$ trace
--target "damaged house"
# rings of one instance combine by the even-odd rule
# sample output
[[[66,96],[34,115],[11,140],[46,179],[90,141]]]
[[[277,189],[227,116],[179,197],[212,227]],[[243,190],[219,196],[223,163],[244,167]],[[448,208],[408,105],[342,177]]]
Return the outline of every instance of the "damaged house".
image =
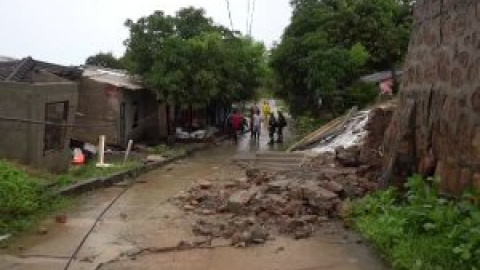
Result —
[[[100,135],[106,135],[106,143],[110,145],[125,146],[131,138],[135,142],[157,141],[162,135],[166,137],[166,114],[164,109],[160,111],[156,95],[142,86],[140,82],[124,71],[91,66],[86,66],[79,82],[79,95],[78,108],[75,120],[76,124],[73,133],[73,138],[79,141],[97,144]]]
[[[70,160],[69,144],[77,105],[78,89],[75,80],[80,77],[81,71],[75,68],[62,66],[39,61],[29,57],[21,60],[15,60],[7,59],[0,62],[0,158],[10,159],[28,165],[56,172],[65,171],[68,167]]]

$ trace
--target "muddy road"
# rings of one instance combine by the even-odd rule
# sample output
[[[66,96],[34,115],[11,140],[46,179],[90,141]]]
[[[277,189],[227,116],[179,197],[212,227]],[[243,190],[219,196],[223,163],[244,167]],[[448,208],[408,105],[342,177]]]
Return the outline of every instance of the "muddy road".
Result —
[[[177,249],[178,244],[184,241],[197,241],[191,230],[193,217],[177,208],[169,200],[199,180],[207,177],[211,179],[230,179],[244,176],[245,172],[231,161],[234,157],[258,151],[271,150],[266,144],[268,138],[264,130],[260,143],[251,142],[248,134],[242,137],[237,145],[227,142],[208,150],[196,153],[191,157],[143,175],[110,208],[86,240],[69,269],[98,270],[143,269],[174,269],[178,270],[223,269],[298,270],[332,269],[345,270],[363,269],[367,270],[386,269],[356,235],[343,229],[340,223],[334,222],[328,224],[311,238],[299,240],[274,235],[275,240],[259,246],[244,248],[231,248],[228,242],[214,240],[210,248]],[[41,224],[49,231],[46,235],[30,234],[18,238],[6,250],[0,250],[0,270],[62,270],[75,250],[94,223],[96,218],[125,188],[122,184],[113,187],[93,192],[79,197],[75,207],[67,212],[68,220],[66,224],[56,224],[52,217]],[[273,150],[281,147],[276,145]]]

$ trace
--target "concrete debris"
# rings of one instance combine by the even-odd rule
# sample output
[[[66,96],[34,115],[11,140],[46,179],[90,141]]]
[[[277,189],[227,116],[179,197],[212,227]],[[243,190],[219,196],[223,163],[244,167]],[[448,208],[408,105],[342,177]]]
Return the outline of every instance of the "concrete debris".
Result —
[[[255,187],[253,187],[248,190],[242,190],[238,191],[233,194],[228,198],[226,207],[230,212],[234,213],[238,212],[246,205],[250,202],[255,195],[259,192],[259,188]]]
[[[183,192],[172,200],[180,208],[193,213],[196,220],[192,225],[193,233],[198,236],[229,241],[232,246],[239,247],[262,244],[279,234],[286,235],[296,239],[308,238],[321,227],[328,226],[329,220],[342,218],[351,199],[362,197],[379,188],[378,180],[382,156],[380,150],[382,128],[377,129],[375,125],[383,125],[389,118],[383,118],[379,123],[367,123],[368,134],[363,145],[346,148],[341,147],[332,152],[324,152],[306,163],[301,167],[289,169],[281,172],[253,167],[246,169],[246,177],[235,179],[214,179],[202,180],[188,190]],[[372,115],[368,117],[372,122],[379,118]]]
[[[203,189],[209,189],[212,185],[213,184],[209,181],[207,180],[203,180],[199,182],[199,186]]]
[[[63,223],[61,224],[67,223],[67,215],[65,214],[59,214],[55,216],[55,219],[57,223]]]
[[[356,167],[360,165],[360,159],[359,161],[360,152],[360,148],[355,146],[348,149],[348,150],[342,147],[338,147],[335,151],[336,159],[341,165],[348,167]]]
[[[48,234],[48,228],[44,226],[40,226],[37,230],[37,234],[41,235],[45,235]]]
[[[214,238],[229,239],[232,246],[239,247],[262,244],[269,240],[270,235],[279,234],[288,235],[295,239],[301,239],[309,237],[324,223],[339,216],[338,212],[342,201],[347,198],[356,198],[364,195],[368,192],[377,188],[376,183],[362,177],[364,168],[343,167],[335,155],[329,155],[316,159],[305,167],[285,172],[280,174],[256,169],[250,169],[246,171],[247,178],[237,179],[219,179],[211,182],[199,181],[195,186],[175,197],[173,202],[186,211],[192,212],[201,217],[192,224],[194,235]]]
[[[149,162],[162,162],[166,160],[166,158],[160,155],[149,155],[146,157],[146,161]]]

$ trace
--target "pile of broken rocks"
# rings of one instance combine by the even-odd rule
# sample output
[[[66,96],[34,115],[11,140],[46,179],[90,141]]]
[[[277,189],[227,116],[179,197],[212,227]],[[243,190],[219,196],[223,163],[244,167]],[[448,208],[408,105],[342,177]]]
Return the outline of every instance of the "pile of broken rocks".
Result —
[[[307,238],[331,219],[337,218],[342,210],[342,202],[348,199],[360,197],[371,191],[375,190],[378,186],[372,177],[369,164],[362,164],[361,153],[360,149],[354,147],[349,149],[338,149],[335,154],[323,154],[304,166],[297,169],[279,173],[272,171],[252,168],[246,170],[246,177],[237,179],[218,179],[217,181],[201,180],[193,187],[174,198],[173,202],[185,211],[195,214],[196,220],[193,225],[193,231],[196,235],[212,239],[221,238],[229,240],[231,245],[239,247],[263,243],[273,238],[275,234],[287,235],[297,239]]]

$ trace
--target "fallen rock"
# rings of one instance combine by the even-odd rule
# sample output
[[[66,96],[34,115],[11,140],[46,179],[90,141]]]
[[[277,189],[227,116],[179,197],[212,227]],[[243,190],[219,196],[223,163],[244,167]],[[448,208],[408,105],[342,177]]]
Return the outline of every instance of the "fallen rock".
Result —
[[[269,237],[269,233],[267,229],[257,224],[251,228],[251,240],[257,243],[261,243],[260,242],[264,243],[267,239]]]
[[[48,228],[47,228],[43,226],[39,227],[37,230],[37,234],[41,235],[45,235],[48,234]]]
[[[146,161],[151,162],[162,162],[166,160],[166,158],[160,155],[149,155],[146,157]]]
[[[342,185],[335,181],[327,181],[326,183],[325,181],[324,188],[326,188],[328,190],[337,194],[340,194],[343,190],[344,189],[343,185]]]
[[[268,188],[268,191],[273,192],[279,192],[283,191],[287,188],[290,183],[290,180],[284,179],[282,180],[277,180],[270,182],[267,184]]]
[[[212,187],[212,182],[211,182],[207,180],[200,180],[198,184],[200,188],[204,189],[208,189]]]
[[[177,245],[177,249],[181,250],[185,250],[192,249],[194,247],[195,247],[193,243],[189,241],[181,240],[183,241],[180,241]]]
[[[294,239],[298,239],[296,240],[307,238],[311,236],[313,232],[311,228],[307,226],[304,226],[299,229],[295,230],[294,235]]]
[[[256,195],[259,190],[259,188],[255,187],[253,187],[248,190],[242,190],[237,192],[233,194],[228,198],[227,205],[227,209],[231,212],[235,213],[240,211],[247,203],[249,203],[252,198]]]
[[[359,157],[360,155],[360,149],[357,147],[353,147],[346,149],[342,147],[338,147],[335,151],[336,160],[342,165],[348,167],[356,167],[360,165]]]
[[[56,216],[55,219],[57,223],[61,223],[63,224],[67,222],[67,218],[66,214],[60,214]]]
[[[187,211],[191,211],[195,209],[196,208],[192,205],[186,204],[188,205],[184,205],[183,208],[183,209]]]
[[[243,246],[245,246],[247,242],[251,241],[252,237],[252,234],[248,231],[241,231],[243,232],[238,232],[233,235],[231,239],[231,244],[232,246],[236,246],[239,244],[241,244]]]

